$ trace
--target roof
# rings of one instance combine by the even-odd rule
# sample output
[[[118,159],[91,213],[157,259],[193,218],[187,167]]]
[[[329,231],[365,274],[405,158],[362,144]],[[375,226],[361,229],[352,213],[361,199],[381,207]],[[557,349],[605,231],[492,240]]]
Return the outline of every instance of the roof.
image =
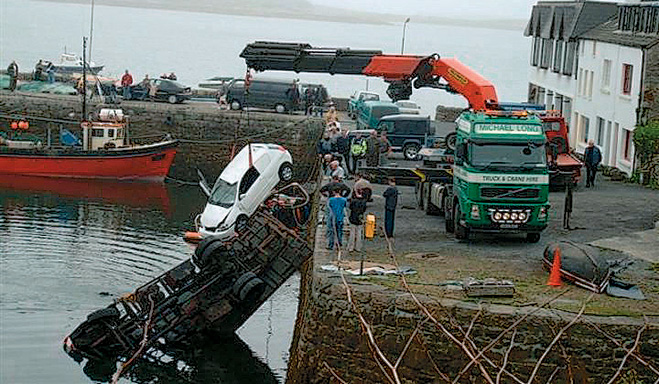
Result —
[[[618,20],[617,16],[610,19],[591,30],[583,34],[580,38],[633,47],[646,48],[659,43],[659,35],[655,34],[640,33],[636,33],[629,31],[620,31],[618,28]]]
[[[374,107],[394,107],[399,108],[398,105],[394,104],[393,102],[387,101],[383,101],[369,100],[371,101],[366,101],[364,102],[364,106],[373,108]]]
[[[609,2],[583,1],[540,1],[534,7],[530,18],[524,33],[525,36],[531,36],[551,39],[570,40],[574,40],[582,34],[592,29],[613,17],[617,14],[617,4]]]

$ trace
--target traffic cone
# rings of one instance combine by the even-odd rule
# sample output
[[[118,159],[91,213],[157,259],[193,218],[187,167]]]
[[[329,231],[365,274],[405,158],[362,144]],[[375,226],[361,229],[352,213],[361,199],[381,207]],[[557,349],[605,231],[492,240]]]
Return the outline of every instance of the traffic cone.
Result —
[[[551,286],[557,287],[562,285],[561,280],[560,274],[561,260],[561,252],[559,247],[556,247],[554,254],[552,265],[550,272],[549,278],[546,285]]]

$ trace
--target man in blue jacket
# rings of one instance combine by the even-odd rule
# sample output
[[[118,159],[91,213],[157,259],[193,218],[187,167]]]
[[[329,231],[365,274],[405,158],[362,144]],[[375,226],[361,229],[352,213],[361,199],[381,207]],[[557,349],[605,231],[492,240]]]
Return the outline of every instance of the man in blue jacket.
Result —
[[[595,178],[598,166],[602,159],[601,151],[594,144],[593,140],[588,140],[588,146],[585,150],[584,155],[585,164],[587,173],[586,184],[586,188],[594,187]]]

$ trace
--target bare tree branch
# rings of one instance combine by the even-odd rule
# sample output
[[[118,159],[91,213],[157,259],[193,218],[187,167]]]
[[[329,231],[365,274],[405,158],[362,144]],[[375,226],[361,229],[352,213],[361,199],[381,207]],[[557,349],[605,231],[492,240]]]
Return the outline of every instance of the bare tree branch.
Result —
[[[496,377],[496,384],[500,383],[501,376],[506,366],[508,361],[509,355],[514,346],[514,342],[517,330],[518,329],[515,329],[512,334],[510,343],[509,347],[505,353],[501,368]]]
[[[397,360],[395,364],[394,363],[394,368],[398,368],[401,362],[412,342],[414,338],[417,334],[422,326],[429,320],[425,319],[423,320],[417,324],[417,326],[410,336],[405,346]]]
[[[347,382],[340,377],[338,375],[329,365],[326,361],[323,361],[323,365],[327,368],[334,378],[338,380],[341,384],[348,384]]]
[[[611,384],[615,382],[615,381],[621,373],[624,366],[627,360],[630,356],[637,348],[642,334],[648,326],[647,319],[645,323],[639,330],[636,337],[635,342],[633,346],[627,353],[624,357],[621,363],[613,377],[606,384]]]

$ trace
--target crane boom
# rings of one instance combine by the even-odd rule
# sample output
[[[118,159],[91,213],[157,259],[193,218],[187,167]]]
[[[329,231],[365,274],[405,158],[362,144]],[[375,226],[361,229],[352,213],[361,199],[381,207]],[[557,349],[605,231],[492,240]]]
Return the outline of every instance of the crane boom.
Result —
[[[394,100],[408,99],[414,88],[428,87],[442,89],[454,93],[458,93],[465,97],[473,110],[483,110],[497,108],[498,100],[494,85],[475,71],[453,58],[441,58],[436,54],[428,56],[408,55],[388,55],[376,50],[354,50],[347,48],[313,48],[310,44],[296,43],[266,42],[258,41],[245,47],[240,56],[246,60],[247,66],[258,71],[273,70],[361,75],[383,78],[389,85],[387,95]]]

